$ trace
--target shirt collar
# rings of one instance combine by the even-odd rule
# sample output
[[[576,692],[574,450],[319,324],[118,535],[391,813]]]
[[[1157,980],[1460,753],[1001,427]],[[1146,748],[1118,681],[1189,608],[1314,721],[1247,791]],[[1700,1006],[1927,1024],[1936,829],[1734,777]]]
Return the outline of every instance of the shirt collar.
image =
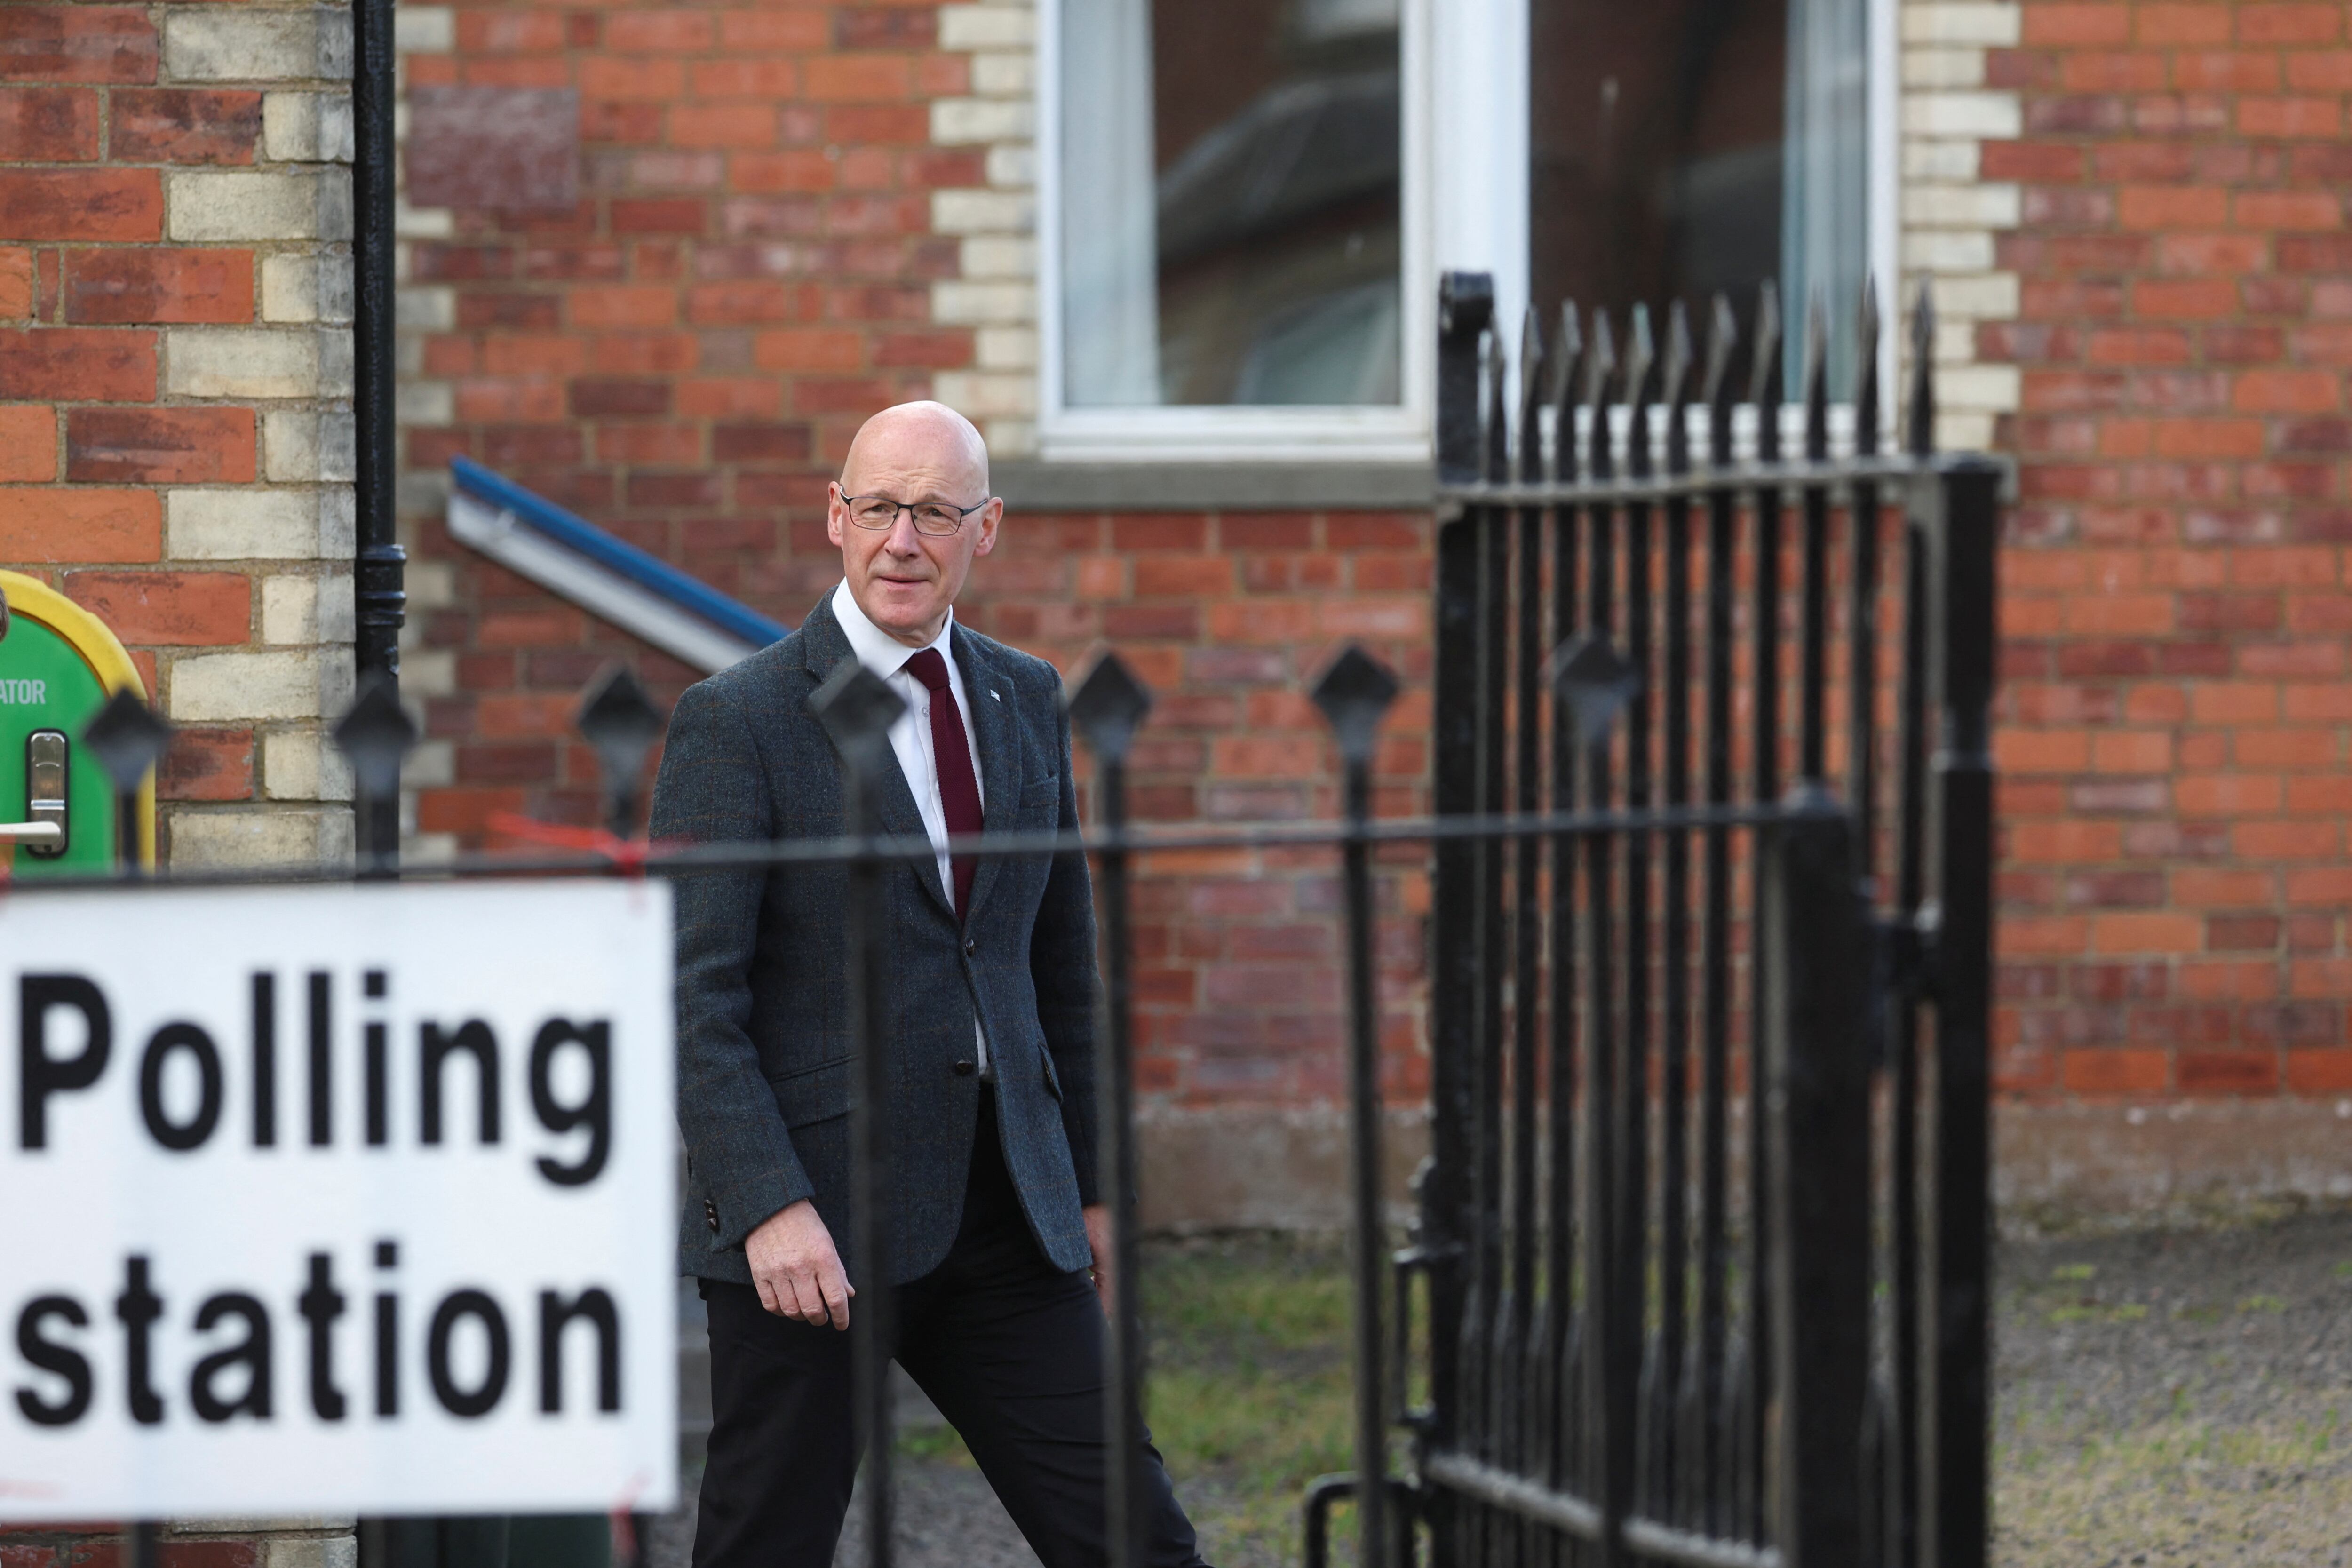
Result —
[[[844,578],[831,596],[834,614],[859,662],[873,673],[886,679],[898,674],[909,658],[921,650],[909,647],[874,624],[856,603]],[[950,639],[954,624],[951,608],[938,637],[926,647],[937,648],[951,668],[954,663]]]

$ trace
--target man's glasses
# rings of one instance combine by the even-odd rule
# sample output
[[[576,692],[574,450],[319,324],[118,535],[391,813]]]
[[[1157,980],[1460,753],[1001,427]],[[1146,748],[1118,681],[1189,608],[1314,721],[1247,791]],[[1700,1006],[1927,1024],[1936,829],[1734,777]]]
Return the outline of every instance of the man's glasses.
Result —
[[[843,501],[852,522],[861,529],[878,531],[893,528],[900,511],[910,512],[917,532],[932,537],[950,536],[958,532],[968,515],[987,506],[988,500],[965,509],[940,502],[904,503],[880,496],[843,496]]]

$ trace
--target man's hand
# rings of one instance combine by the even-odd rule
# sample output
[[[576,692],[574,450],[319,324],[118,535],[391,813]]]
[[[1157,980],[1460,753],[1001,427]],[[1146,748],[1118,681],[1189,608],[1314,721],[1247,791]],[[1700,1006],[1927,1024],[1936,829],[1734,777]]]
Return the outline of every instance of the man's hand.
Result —
[[[1107,1205],[1085,1205],[1082,1215],[1093,1258],[1090,1273],[1107,1318],[1114,1310],[1117,1300],[1110,1220]]]
[[[772,1215],[746,1237],[745,1249],[762,1308],[781,1317],[845,1331],[849,1326],[848,1300],[856,1293],[847,1281],[835,1245],[811,1200],[799,1201]]]

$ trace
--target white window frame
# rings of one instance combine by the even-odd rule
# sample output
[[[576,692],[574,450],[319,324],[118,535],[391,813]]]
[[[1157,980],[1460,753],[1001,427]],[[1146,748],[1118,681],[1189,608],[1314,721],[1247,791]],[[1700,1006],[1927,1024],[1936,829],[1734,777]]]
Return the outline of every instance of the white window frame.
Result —
[[[1038,216],[1039,458],[1050,462],[1429,462],[1433,450],[1437,278],[1447,270],[1483,270],[1493,278],[1496,315],[1514,360],[1529,288],[1529,21],[1528,0],[1401,0],[1401,405],[1358,407],[1205,406],[1078,408],[1066,406],[1062,269],[1060,26],[1062,9],[1088,0],[1039,0],[1036,79]],[[1869,0],[1870,267],[1882,296],[1882,404],[1891,419],[1900,399],[1893,379],[1906,301],[1899,293],[1899,0]]]

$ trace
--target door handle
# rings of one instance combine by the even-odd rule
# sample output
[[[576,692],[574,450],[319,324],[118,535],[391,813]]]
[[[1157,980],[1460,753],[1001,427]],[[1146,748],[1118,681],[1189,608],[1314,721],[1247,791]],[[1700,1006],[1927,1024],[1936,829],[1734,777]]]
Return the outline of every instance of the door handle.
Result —
[[[55,858],[64,854],[68,843],[69,742],[65,733],[53,728],[32,731],[26,741],[26,821],[0,824],[0,843],[22,844],[28,854],[40,858]]]

